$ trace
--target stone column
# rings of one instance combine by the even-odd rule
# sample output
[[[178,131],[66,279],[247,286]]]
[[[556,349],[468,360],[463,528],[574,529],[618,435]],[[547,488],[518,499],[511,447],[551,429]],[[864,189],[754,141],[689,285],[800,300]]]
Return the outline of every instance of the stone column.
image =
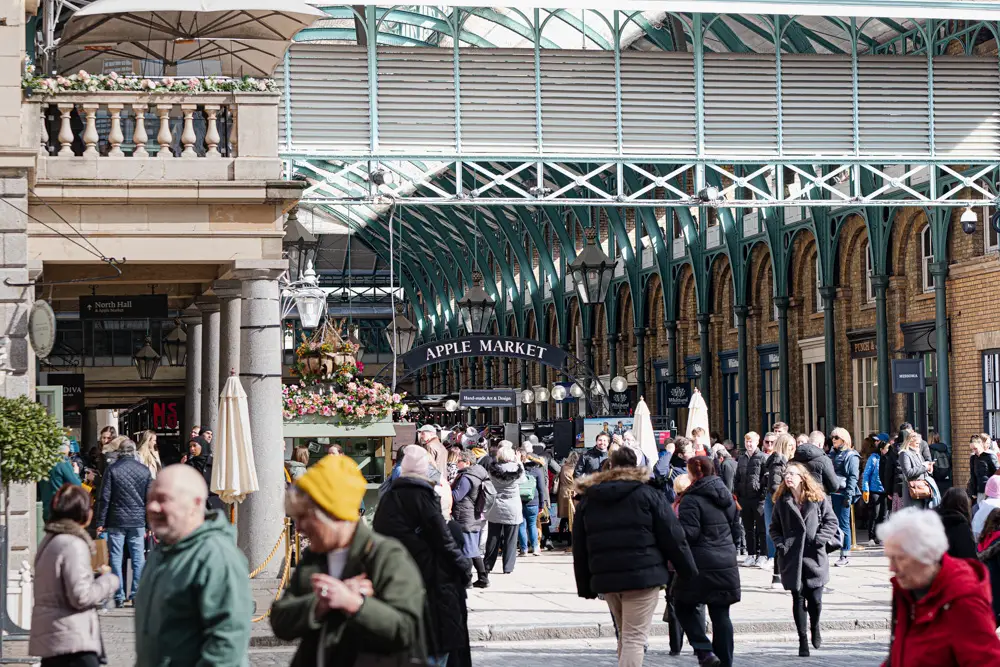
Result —
[[[239,375],[241,367],[240,360],[241,290],[242,286],[239,281],[231,280],[217,281],[213,284],[213,292],[219,300],[220,306],[219,361],[218,368],[219,384],[220,392],[231,373]]]
[[[946,281],[949,269],[947,261],[930,263],[930,272],[934,279],[935,297],[935,343],[937,360],[938,420],[938,431],[943,442],[954,450],[954,441],[951,430],[950,395],[949,345],[946,291]]]
[[[837,291],[835,286],[820,286],[820,294],[823,300],[824,320],[824,328],[825,360],[824,358],[827,431],[837,425],[836,359],[836,350],[834,305]]]
[[[283,438],[281,363],[282,359],[278,277],[282,271],[275,269],[249,269],[236,271],[234,276],[242,281],[240,360],[242,385],[247,394],[254,457],[260,490],[249,495],[238,509],[238,545],[247,557],[251,568],[256,568],[264,562],[283,529],[284,508],[283,499],[285,487],[283,468],[284,449]],[[273,559],[264,571],[265,576],[277,574],[281,559]]]
[[[219,361],[220,345],[220,305],[218,299],[211,297],[207,297],[198,300],[196,304],[202,315],[202,364],[201,425],[203,429],[217,430],[218,406],[220,390],[220,365]]]
[[[786,296],[775,297],[774,302],[777,307],[779,370],[779,401],[782,421],[787,422],[791,421],[790,409],[789,364],[788,352],[787,315],[790,298]],[[743,373],[745,366],[741,366],[740,372]],[[741,405],[745,402],[741,400]]]
[[[0,174],[0,224],[0,245],[3,249],[0,276],[0,335],[9,339],[8,362],[13,372],[0,375],[0,394],[9,399],[24,395],[35,398],[35,356],[28,342],[28,317],[34,298],[35,288],[28,287],[6,286],[1,280],[8,278],[10,282],[23,284],[34,278],[37,271],[29,271],[27,249],[27,217],[24,212],[28,211],[27,173],[23,170],[2,168]],[[36,528],[36,488],[34,484],[10,486],[9,569],[16,570],[22,561],[33,562],[35,549],[39,539]],[[0,43],[10,39],[17,54],[17,30],[23,35],[24,25],[19,16],[10,16],[11,27],[0,27]],[[13,86],[19,75],[15,70],[20,61],[12,57],[6,60],[11,63],[9,69],[0,65],[0,77],[9,75],[8,83]],[[17,146],[17,137],[6,136],[0,143],[11,141]],[[19,111],[19,105],[14,103],[11,113],[15,118]],[[4,161],[3,148],[0,148],[0,166]],[[17,14],[17,2],[12,13]]]
[[[737,437],[743,437],[749,430],[748,371],[749,370],[747,332],[747,317],[750,309],[745,305],[737,305],[734,310],[736,317],[736,321],[738,337],[738,362],[739,366],[738,387],[739,394],[738,427]]]
[[[890,428],[891,391],[890,382],[890,353],[888,341],[888,330],[886,297],[889,281],[888,275],[872,275],[871,280],[875,292],[876,308],[876,337],[877,361],[879,429],[883,432],[889,432]]]
[[[201,425],[202,389],[202,314],[194,305],[185,310],[181,319],[186,328],[186,372],[184,430],[182,438],[186,439],[193,428]]]

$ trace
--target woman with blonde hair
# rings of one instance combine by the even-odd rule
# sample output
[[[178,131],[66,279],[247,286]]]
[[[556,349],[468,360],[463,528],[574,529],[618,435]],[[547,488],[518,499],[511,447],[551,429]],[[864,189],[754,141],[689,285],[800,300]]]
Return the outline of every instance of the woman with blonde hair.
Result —
[[[162,467],[157,444],[157,436],[155,432],[151,430],[146,430],[141,434],[136,456],[141,463],[142,463],[149,469],[152,479],[156,478],[159,471]]]
[[[830,499],[824,494],[822,486],[817,482],[806,467],[799,463],[792,462],[787,465],[781,482],[772,497],[774,508],[768,533],[777,548],[781,585],[792,593],[794,619],[799,638],[799,657],[810,656],[806,627],[807,614],[812,644],[817,649],[821,647],[820,624],[822,592],[829,579],[828,545],[839,546],[839,526]]]
[[[921,440],[919,433],[911,431],[899,451],[899,467],[902,480],[902,494],[901,499],[903,508],[910,507],[915,507],[926,510],[933,495],[928,480],[929,475],[928,467],[919,451]]]
[[[838,482],[838,489],[832,492],[831,497],[834,512],[837,516],[843,536],[843,541],[840,558],[836,561],[835,566],[842,567],[849,565],[849,557],[852,541],[852,507],[861,497],[859,486],[861,467],[861,457],[854,449],[851,436],[846,429],[838,427],[832,430],[830,436],[832,443],[831,459]]]

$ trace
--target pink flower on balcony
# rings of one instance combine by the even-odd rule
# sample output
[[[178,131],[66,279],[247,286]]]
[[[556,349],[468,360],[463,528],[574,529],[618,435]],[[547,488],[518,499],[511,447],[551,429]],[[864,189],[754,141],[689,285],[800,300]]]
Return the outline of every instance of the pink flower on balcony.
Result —
[[[113,81],[117,81],[119,79],[119,75],[115,72],[113,71],[109,73],[108,78]]]
[[[85,70],[81,69],[77,74],[78,78],[84,81],[89,81],[91,77],[91,75],[87,72]]]
[[[186,83],[191,88],[195,89],[199,87],[200,86],[200,82],[197,78],[191,77],[193,78],[188,79]]]
[[[141,88],[145,90],[156,90],[157,86],[156,82],[148,79],[144,79],[141,84]]]
[[[56,78],[56,82],[59,86],[63,87],[68,86],[70,85],[70,81],[67,79],[61,76],[60,76]]]
[[[266,92],[268,88],[267,82],[262,80],[256,82],[257,89],[262,92]]]
[[[164,86],[168,87],[172,86],[175,82],[174,79],[170,77],[167,77],[162,80]]]

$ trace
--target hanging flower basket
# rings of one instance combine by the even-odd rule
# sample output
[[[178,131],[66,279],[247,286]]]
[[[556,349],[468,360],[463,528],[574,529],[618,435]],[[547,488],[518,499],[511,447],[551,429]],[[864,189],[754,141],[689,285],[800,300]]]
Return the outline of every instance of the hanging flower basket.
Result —
[[[310,339],[303,334],[302,341],[296,350],[296,361],[292,370],[292,374],[301,378],[306,383],[333,382],[343,383],[351,380],[362,368],[356,358],[357,346],[342,338],[337,328],[324,321]]]

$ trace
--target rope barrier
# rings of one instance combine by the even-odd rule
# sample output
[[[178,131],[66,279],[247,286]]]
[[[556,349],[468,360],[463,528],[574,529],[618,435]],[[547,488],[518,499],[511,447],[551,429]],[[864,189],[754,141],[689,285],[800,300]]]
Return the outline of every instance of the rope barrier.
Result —
[[[254,579],[265,569],[276,554],[280,546],[286,539],[288,531],[289,522],[286,516],[285,522],[285,526],[281,533],[277,542],[268,556],[263,563],[249,574],[249,579]]]
[[[291,542],[289,540],[286,545],[285,554],[285,561],[284,568],[280,583],[274,599],[276,601],[280,598],[283,591],[287,585],[290,572],[290,567],[292,548]],[[252,623],[256,623],[268,618],[271,612],[270,606],[265,613],[252,619]]]

